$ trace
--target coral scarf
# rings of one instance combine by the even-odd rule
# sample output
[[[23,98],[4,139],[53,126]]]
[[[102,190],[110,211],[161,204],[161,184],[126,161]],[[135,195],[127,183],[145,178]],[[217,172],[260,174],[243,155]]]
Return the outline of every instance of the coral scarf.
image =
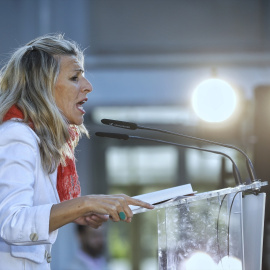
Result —
[[[61,202],[67,200],[80,196],[81,191],[80,184],[77,173],[75,163],[74,151],[72,146],[72,142],[77,140],[79,135],[75,128],[70,127],[70,135],[71,141],[67,143],[71,149],[73,154],[73,158],[66,157],[65,161],[66,163],[66,167],[60,164],[57,169],[57,189],[59,196]],[[13,118],[24,119],[23,112],[14,104],[8,111],[4,117],[3,120],[4,122]],[[34,127],[32,123],[28,124],[34,131]]]

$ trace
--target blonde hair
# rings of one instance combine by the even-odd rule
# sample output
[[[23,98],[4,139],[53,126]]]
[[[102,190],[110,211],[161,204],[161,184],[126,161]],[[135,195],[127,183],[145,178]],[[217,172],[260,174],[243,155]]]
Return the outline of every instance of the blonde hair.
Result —
[[[0,78],[0,122],[2,124],[4,116],[10,108],[15,104],[21,109],[24,115],[24,122],[29,123],[29,120],[33,122],[35,131],[40,139],[39,147],[43,167],[48,173],[52,173],[56,169],[60,162],[65,166],[65,157],[70,155],[70,147],[67,145],[70,140],[70,126],[66,119],[56,105],[54,97],[54,88],[60,69],[60,56],[74,56],[83,64],[84,58],[83,53],[75,42],[64,39],[63,35],[57,34],[52,35],[46,35],[35,39],[15,51],[8,63],[1,69]],[[84,133],[88,136],[86,128],[82,125],[74,127],[80,135]]]

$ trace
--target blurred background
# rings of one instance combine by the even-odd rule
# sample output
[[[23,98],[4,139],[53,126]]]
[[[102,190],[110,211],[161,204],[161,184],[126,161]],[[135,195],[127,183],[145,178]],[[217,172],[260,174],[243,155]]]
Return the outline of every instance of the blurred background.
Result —
[[[93,134],[97,131],[120,132],[204,147],[216,151],[223,151],[236,161],[244,183],[250,181],[243,156],[233,150],[148,131],[130,131],[102,125],[100,119],[107,118],[135,122],[143,126],[155,127],[237,146],[246,152],[254,164],[258,179],[268,182],[270,175],[270,1],[264,0],[112,0],[0,0],[0,65],[4,64],[14,49],[38,36],[49,33],[64,33],[65,37],[77,41],[85,51],[85,75],[94,87],[86,107],[85,123],[91,134],[90,140],[84,138],[80,141],[77,151],[77,166],[83,194],[125,193],[131,196],[165,188],[191,183],[194,190],[201,192],[235,185],[231,162],[219,155],[156,143],[150,143],[138,140],[120,141],[112,139],[98,138]],[[134,216],[132,224],[108,222],[104,235],[105,255],[110,270],[157,270],[157,214],[153,211]],[[75,226],[71,224],[60,229],[58,238],[53,248],[52,270],[67,270],[80,246]],[[267,270],[270,257],[268,201],[267,199],[263,267]],[[262,190],[269,193],[267,186]]]

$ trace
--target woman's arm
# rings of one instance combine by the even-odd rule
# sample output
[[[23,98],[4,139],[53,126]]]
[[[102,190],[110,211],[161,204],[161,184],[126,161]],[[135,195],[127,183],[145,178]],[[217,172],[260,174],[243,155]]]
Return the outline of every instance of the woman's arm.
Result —
[[[73,221],[85,225],[89,225],[93,227],[97,227],[110,218],[115,221],[119,221],[119,212],[124,212],[127,217],[124,221],[131,222],[132,213],[128,205],[136,205],[149,208],[153,208],[147,204],[124,195],[114,195],[110,196],[102,195],[90,195],[55,204],[54,194],[52,194],[51,185],[47,178],[42,173],[40,160],[39,149],[36,136],[32,130],[24,124],[10,121],[0,125],[1,142],[0,140],[0,207],[1,211],[0,220],[0,237],[10,244],[17,245],[31,245],[45,243],[51,243],[55,241],[56,234],[49,234],[64,225]],[[37,235],[37,239],[30,236],[34,234]]]
[[[110,217],[114,222],[120,221],[119,213],[124,212],[126,216],[125,222],[131,222],[133,214],[128,205],[132,205],[144,207],[149,209],[153,209],[153,206],[145,202],[135,199],[123,194],[119,195],[89,195],[77,198],[57,204],[53,205],[51,210],[49,228],[49,233],[59,228],[68,223],[75,221],[84,217],[85,219],[85,225],[92,225],[90,216],[94,214],[96,222],[101,224],[103,220],[108,221],[106,215]]]
[[[28,245],[53,243],[58,235],[55,233],[49,234],[49,219],[52,206],[56,201],[50,182],[44,173],[42,173],[38,143],[36,136],[32,130],[25,124],[13,121],[8,121],[0,125],[0,132],[1,136],[0,145],[0,237],[10,244],[17,245]]]

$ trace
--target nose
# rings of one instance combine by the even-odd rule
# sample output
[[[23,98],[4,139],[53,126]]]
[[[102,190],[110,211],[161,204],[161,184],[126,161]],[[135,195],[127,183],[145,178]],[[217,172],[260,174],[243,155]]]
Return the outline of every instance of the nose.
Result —
[[[85,78],[84,77],[85,80],[83,86],[82,91],[85,92],[89,93],[92,92],[93,88],[91,83]]]

